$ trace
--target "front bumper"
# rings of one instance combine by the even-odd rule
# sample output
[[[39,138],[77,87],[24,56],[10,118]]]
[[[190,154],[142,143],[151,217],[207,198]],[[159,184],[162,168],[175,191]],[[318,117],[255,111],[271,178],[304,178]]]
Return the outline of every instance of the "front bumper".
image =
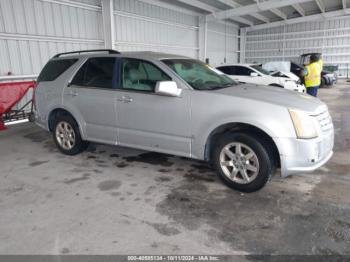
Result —
[[[306,89],[304,85],[302,84],[297,84],[297,90],[294,91],[297,91],[301,93],[306,93]]]
[[[301,93],[305,93],[306,91],[306,89],[304,85],[302,84],[296,83],[292,81],[287,81],[286,83],[285,81],[284,88],[286,89],[296,91]]]
[[[283,151],[280,150],[281,168],[281,176],[284,177],[294,174],[301,173],[310,172],[322,166],[332,157],[333,153],[334,137],[334,133],[333,128],[326,133],[323,133],[321,136],[314,139],[307,139],[285,138],[279,138],[275,141],[279,148],[283,148]]]

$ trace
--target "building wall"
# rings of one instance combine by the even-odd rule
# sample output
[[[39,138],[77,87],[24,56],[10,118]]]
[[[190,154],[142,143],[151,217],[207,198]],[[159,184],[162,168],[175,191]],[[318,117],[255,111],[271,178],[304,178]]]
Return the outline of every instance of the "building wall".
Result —
[[[114,0],[114,12],[116,49],[123,51],[138,51],[143,50],[164,52],[184,55],[194,58],[199,58],[199,23],[198,15],[187,14],[135,0]],[[210,22],[207,26],[207,57],[212,65],[216,65],[224,63],[225,57],[227,62],[237,62],[238,38],[237,40],[238,29],[234,26]]]
[[[70,4],[54,0],[0,0],[0,76],[10,72],[15,75],[38,74],[43,66],[51,56],[57,53],[62,52],[83,49],[91,49],[102,48],[104,45],[103,38],[102,21],[101,8],[95,5],[89,5],[94,3],[93,1],[75,2],[75,4]]]
[[[115,49],[122,51],[139,51],[143,50],[173,53],[184,55],[192,57],[197,57],[198,51],[198,20],[196,16],[182,13],[153,5],[148,4],[144,2],[132,0],[114,0],[115,42]]]
[[[61,0],[0,0],[0,77],[10,72],[14,75],[25,75],[38,74],[45,63],[56,53],[77,50],[103,48],[104,44],[103,21],[100,0],[77,0],[73,1]],[[183,55],[199,59],[199,47],[202,41],[199,37],[199,17],[195,14],[187,13],[153,5],[137,0],[113,0],[114,12],[115,41],[114,46],[119,51],[137,51],[144,50],[165,52]],[[207,26],[207,57],[212,65],[224,64],[225,58],[227,62],[237,62],[238,30],[235,26],[209,22]]]
[[[229,24],[210,22],[212,23],[208,23],[208,28],[207,32],[208,36],[207,43],[207,57],[209,58],[210,64],[217,66],[226,63],[238,63],[238,52],[239,48],[238,43],[239,40],[238,35],[238,27],[231,24]]]
[[[257,62],[261,63],[269,61],[299,61],[299,55],[310,52],[319,52],[323,53],[324,60],[326,64],[335,64],[339,66],[339,75],[346,76],[348,70],[350,58],[350,18],[343,17],[324,21],[317,21],[295,24],[272,28],[248,32],[246,40],[245,62]]]

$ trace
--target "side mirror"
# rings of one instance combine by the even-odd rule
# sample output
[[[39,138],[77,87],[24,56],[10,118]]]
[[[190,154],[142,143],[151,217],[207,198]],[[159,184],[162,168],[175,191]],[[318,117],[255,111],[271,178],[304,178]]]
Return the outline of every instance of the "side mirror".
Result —
[[[167,96],[178,97],[182,94],[181,93],[182,90],[178,88],[176,82],[172,81],[159,81],[156,83],[155,92],[157,94]]]
[[[249,76],[255,77],[259,76],[258,73],[254,72],[253,72],[249,74],[251,75]]]

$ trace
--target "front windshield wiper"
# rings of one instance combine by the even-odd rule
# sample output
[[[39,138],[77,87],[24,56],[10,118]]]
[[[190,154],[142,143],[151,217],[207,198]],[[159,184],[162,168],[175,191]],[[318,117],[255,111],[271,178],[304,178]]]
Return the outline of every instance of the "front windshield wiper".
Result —
[[[216,90],[230,87],[234,85],[232,82],[232,84],[230,83],[227,84],[219,86],[212,86],[208,87],[207,91],[208,90]]]

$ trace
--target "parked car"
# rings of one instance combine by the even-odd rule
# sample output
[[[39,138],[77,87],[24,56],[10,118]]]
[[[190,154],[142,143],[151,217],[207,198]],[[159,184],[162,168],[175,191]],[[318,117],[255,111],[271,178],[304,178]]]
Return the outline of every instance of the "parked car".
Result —
[[[256,64],[233,64],[229,65],[223,65],[216,68],[226,74],[236,81],[243,83],[248,83],[262,85],[266,85],[284,88],[290,90],[301,92],[303,93],[306,92],[305,86],[294,79],[287,77],[272,75],[267,71],[263,69],[260,65]]]
[[[292,92],[279,88],[237,83],[219,71],[197,60],[181,56],[150,52],[129,52],[121,53],[111,50],[102,50],[92,52],[84,51],[58,54],[47,63],[39,75],[35,92],[36,114],[37,124],[51,132],[56,145],[61,152],[68,155],[75,155],[85,150],[90,141],[160,152],[207,161],[212,163],[222,181],[230,187],[245,192],[257,191],[266,184],[276,168],[280,167],[282,176],[311,171],[325,164],[333,154],[333,124],[326,105],[316,98],[296,92]]]
[[[304,81],[303,77],[300,77],[301,73],[304,69],[304,65],[299,64],[294,62],[286,61],[271,61],[266,63],[262,64],[263,69],[267,70],[268,71],[283,70],[285,72],[290,72],[294,74],[300,78],[302,84]],[[337,83],[337,75],[336,70],[337,72],[338,67],[333,65],[324,65],[321,74],[321,87],[330,87]],[[308,60],[311,55],[312,54],[304,54],[303,56],[302,54],[300,61],[304,63],[308,63]]]
[[[273,71],[268,73],[270,74],[268,75],[275,77],[282,77],[290,79],[294,81],[298,84],[302,85],[302,84],[299,77],[294,74],[295,73],[288,72],[282,71],[284,72],[278,71]]]

